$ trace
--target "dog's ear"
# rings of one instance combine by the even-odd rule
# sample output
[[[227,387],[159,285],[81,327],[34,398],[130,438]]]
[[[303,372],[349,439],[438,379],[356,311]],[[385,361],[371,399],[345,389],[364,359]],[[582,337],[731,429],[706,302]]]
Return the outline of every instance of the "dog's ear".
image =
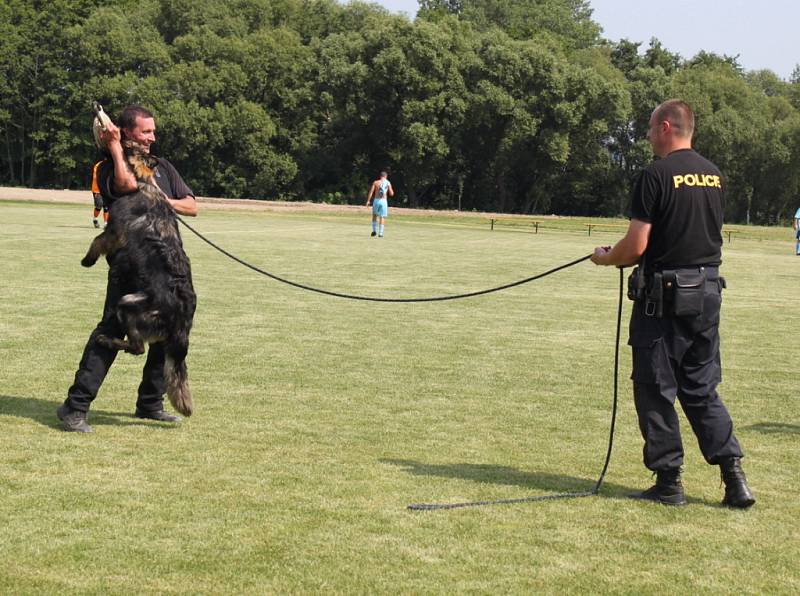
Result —
[[[158,163],[158,158],[148,153],[143,155],[142,154],[142,158],[145,163],[150,169],[154,170]]]
[[[152,177],[154,172],[148,165],[145,160],[141,159],[136,159],[132,164],[134,172],[135,177],[139,180],[148,180]]]
[[[126,158],[132,169],[135,176],[138,180],[149,180],[154,175],[154,170],[158,163],[158,159],[154,156],[150,155],[144,146],[132,140],[126,139],[122,143]]]
[[[136,155],[140,155],[145,154],[145,150],[143,146],[139,143],[130,139],[123,139],[121,143],[126,156]]]

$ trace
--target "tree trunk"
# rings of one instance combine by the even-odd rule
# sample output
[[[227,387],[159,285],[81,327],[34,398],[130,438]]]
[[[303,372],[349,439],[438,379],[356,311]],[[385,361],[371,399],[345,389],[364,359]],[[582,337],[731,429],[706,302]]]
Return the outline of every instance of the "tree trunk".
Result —
[[[36,178],[36,147],[37,141],[33,138],[31,138],[31,148],[29,168],[29,178],[28,185],[31,189],[35,186]],[[38,115],[34,115],[32,126],[32,132],[38,129]]]
[[[505,185],[505,177],[503,173],[498,173],[495,178],[495,187],[496,189],[495,206],[494,210],[499,213],[505,213],[507,200],[507,191]]]
[[[11,144],[11,140],[8,131],[8,127],[5,130],[5,139],[7,158],[7,163],[9,174],[9,182],[12,186],[16,184],[15,174],[14,172],[13,161],[10,144]]]
[[[406,176],[407,192],[408,192],[409,206],[412,208],[418,208],[419,204],[418,203],[419,199],[415,189],[413,181],[410,177]]]
[[[526,198],[523,205],[522,214],[533,214],[536,207],[538,203],[538,197],[530,197]]]
[[[19,144],[20,152],[20,170],[19,181],[20,185],[24,185],[25,175],[25,140],[26,136],[25,131],[25,126],[23,125],[20,131],[20,140]]]

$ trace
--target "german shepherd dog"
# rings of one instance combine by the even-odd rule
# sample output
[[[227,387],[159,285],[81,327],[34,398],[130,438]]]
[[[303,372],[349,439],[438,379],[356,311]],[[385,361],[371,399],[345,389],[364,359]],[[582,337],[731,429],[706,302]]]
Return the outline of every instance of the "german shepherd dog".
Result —
[[[186,416],[192,415],[193,405],[185,360],[188,350],[190,331],[196,306],[196,296],[193,289],[189,259],[184,251],[174,210],[152,178],[157,161],[134,142],[123,141],[127,163],[137,179],[138,191],[115,200],[110,207],[108,226],[92,242],[81,263],[84,267],[92,267],[101,255],[113,255],[124,248],[112,262],[112,268],[118,268],[122,278],[133,281],[136,291],[124,295],[117,304],[117,317],[126,329],[127,339],[98,335],[97,342],[106,347],[139,355],[144,353],[144,345],[163,341],[165,352],[164,372],[169,400],[176,411]]]

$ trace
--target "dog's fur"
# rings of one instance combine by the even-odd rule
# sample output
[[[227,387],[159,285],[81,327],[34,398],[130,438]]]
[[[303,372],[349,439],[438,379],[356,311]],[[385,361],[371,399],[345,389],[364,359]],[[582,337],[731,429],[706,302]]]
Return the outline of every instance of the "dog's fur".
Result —
[[[99,335],[96,340],[106,347],[135,354],[144,354],[144,343],[163,342],[165,351],[164,372],[169,400],[176,410],[187,417],[193,413],[193,400],[189,387],[185,359],[188,351],[189,335],[196,306],[196,296],[193,289],[189,259],[183,249],[174,210],[152,178],[156,160],[134,143],[125,141],[125,159],[137,179],[138,191],[114,201],[109,210],[109,222],[105,230],[94,239],[80,264],[89,268],[104,254],[112,255],[125,248],[111,263],[121,278],[133,281],[136,291],[124,295],[117,304],[117,317],[126,329],[127,340]]]

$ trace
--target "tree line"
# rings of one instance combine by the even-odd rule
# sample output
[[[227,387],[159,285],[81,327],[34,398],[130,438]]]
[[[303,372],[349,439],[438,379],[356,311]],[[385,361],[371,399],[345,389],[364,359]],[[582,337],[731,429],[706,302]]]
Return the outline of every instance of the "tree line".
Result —
[[[652,157],[645,135],[651,109],[669,97],[682,97],[697,111],[695,147],[722,168],[727,180],[727,222],[775,223],[789,218],[800,201],[800,66],[787,82],[768,70],[745,71],[733,57],[703,52],[685,59],[652,38],[647,47],[633,41],[605,41],[586,0],[422,0],[413,20],[370,3],[313,0],[0,0],[0,184],[48,188],[88,188],[91,164],[98,158],[89,132],[92,100],[100,101],[114,117],[129,102],[144,105],[155,113],[159,132],[155,152],[172,160],[199,196],[362,203],[369,182],[381,170],[387,170],[397,192],[394,203],[412,207],[573,215],[625,215],[632,181]]]

